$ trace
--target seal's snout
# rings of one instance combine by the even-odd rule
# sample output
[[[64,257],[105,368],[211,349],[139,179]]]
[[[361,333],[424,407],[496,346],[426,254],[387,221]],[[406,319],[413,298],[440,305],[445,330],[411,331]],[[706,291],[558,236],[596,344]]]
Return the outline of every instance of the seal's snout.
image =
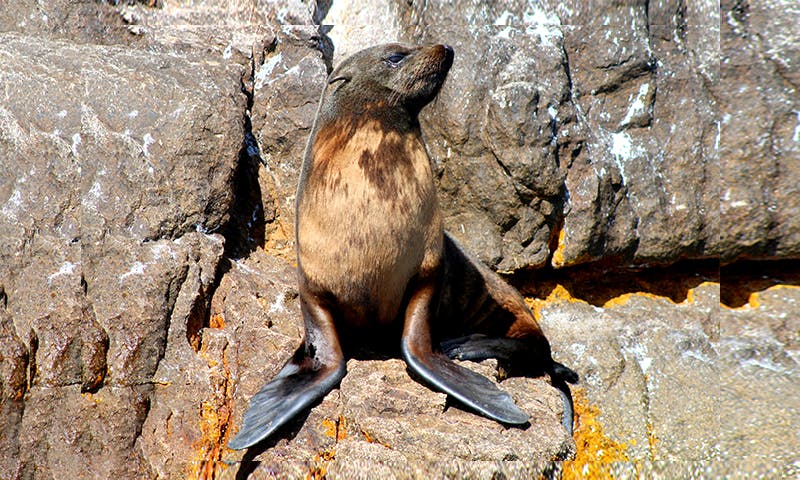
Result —
[[[449,69],[452,64],[454,59],[454,49],[450,45],[444,44],[434,45],[432,50],[437,57],[438,57],[444,70]]]
[[[454,50],[450,45],[443,45],[444,55],[443,66],[446,71],[452,66],[454,58]]]
[[[444,44],[446,45],[443,45],[445,51],[446,59],[452,62],[452,61],[454,57],[454,49],[449,45]]]

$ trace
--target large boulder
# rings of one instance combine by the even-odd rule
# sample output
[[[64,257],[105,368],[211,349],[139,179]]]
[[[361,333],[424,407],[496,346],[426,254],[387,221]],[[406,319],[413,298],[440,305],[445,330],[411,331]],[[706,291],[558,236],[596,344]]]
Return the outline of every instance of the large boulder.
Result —
[[[0,80],[8,97],[0,109],[0,162],[4,180],[0,189],[2,243],[0,285],[4,291],[3,342],[9,349],[3,351],[3,407],[12,422],[3,438],[3,478],[59,476],[64,472],[89,472],[90,477],[149,478],[154,473],[138,442],[153,396],[154,376],[167,348],[170,323],[186,324],[199,315],[200,323],[180,341],[190,344],[202,326],[202,317],[223,251],[223,237],[213,233],[227,224],[233,196],[232,181],[244,136],[245,95],[240,92],[244,68],[237,63],[166,50],[160,53],[117,46],[71,43],[50,37],[4,33],[0,42]]]
[[[720,296],[718,259],[784,259],[798,257],[798,85],[797,10],[789,0],[770,4],[689,2],[383,2],[171,0],[123,2],[21,0],[0,8],[0,428],[0,478],[192,478],[299,477],[474,478],[552,476],[797,476],[792,420],[797,416],[797,265],[791,262],[726,269]],[[509,378],[500,383],[531,416],[530,427],[509,429],[460,409],[413,379],[400,359],[368,356],[348,361],[348,374],[337,389],[265,444],[241,453],[226,449],[254,392],[278,371],[303,338],[293,263],[294,196],[302,155],[326,75],[344,56],[370,44],[393,41],[450,43],[456,50],[456,62],[440,97],[422,113],[422,128],[434,165],[447,227],[467,248],[523,289],[552,344],[555,357],[579,371],[575,441],[560,428],[561,402],[546,378]],[[493,379],[497,365],[464,363]]]

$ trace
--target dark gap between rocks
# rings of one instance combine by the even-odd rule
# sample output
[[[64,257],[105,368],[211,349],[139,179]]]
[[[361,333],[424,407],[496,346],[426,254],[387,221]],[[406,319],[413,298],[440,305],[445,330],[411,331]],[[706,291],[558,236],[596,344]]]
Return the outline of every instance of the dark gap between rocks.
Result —
[[[705,282],[720,282],[719,262],[714,259],[710,260],[687,260],[668,266],[649,267],[640,269],[624,268],[614,268],[607,265],[582,265],[557,269],[549,267],[543,269],[522,271],[506,277],[510,283],[518,288],[524,295],[544,299],[559,285],[565,288],[573,298],[584,301],[595,306],[603,306],[610,300],[625,294],[634,293],[643,293],[667,298],[676,303],[685,301],[690,290]]]
[[[258,173],[262,160],[256,139],[253,134],[250,113],[253,106],[253,76],[256,68],[255,61],[251,59],[249,67],[241,79],[241,91],[246,97],[246,109],[242,112],[244,133],[236,167],[232,180],[233,197],[227,222],[219,232],[225,238],[224,253],[215,273],[213,281],[205,293],[201,287],[196,301],[189,315],[186,334],[188,342],[195,352],[199,352],[202,347],[203,329],[214,328],[211,321],[211,301],[223,277],[232,267],[231,259],[243,258],[247,256],[265,243],[265,229],[266,221],[261,189],[258,179]]]
[[[721,283],[720,300],[723,305],[733,308],[742,307],[748,303],[751,295],[777,285],[800,286],[800,260],[762,260],[758,261],[741,261],[723,266],[720,273]]]

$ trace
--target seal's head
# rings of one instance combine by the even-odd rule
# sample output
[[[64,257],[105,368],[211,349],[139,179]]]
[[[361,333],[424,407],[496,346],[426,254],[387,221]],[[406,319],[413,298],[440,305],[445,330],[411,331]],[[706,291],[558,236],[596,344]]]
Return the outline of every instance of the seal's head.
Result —
[[[453,49],[447,45],[429,45],[414,47],[397,43],[392,43],[372,47],[361,51],[344,60],[329,76],[327,98],[341,108],[375,105],[391,108],[404,107],[413,115],[417,115],[421,109],[435,97],[442,85],[453,62],[454,54]]]

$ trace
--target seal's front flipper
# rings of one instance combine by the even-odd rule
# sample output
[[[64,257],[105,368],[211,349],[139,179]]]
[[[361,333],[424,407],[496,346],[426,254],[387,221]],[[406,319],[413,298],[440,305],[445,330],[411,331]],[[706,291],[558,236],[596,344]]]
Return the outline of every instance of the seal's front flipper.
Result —
[[[248,410],[244,413],[243,424],[236,437],[228,442],[228,447],[232,449],[243,449],[251,446],[266,438],[304,409],[328,393],[336,386],[346,373],[346,364],[339,343],[334,321],[329,309],[324,306],[318,298],[307,293],[301,286],[301,309],[305,323],[305,338],[303,343],[290,360],[273,380],[265,385],[251,400]]]
[[[305,348],[304,344],[275,379],[263,386],[259,392],[251,398],[249,409],[245,412],[242,426],[236,437],[228,442],[228,447],[235,450],[247,448],[266,438],[305,408],[331,391],[345,374],[344,362],[339,367],[317,364],[312,357],[301,357],[300,362],[295,361]]]
[[[443,354],[432,349],[430,330],[430,322],[431,302],[434,296],[435,287],[432,282],[421,286],[411,295],[407,308],[401,348],[402,354],[409,367],[433,387],[450,395],[466,406],[490,418],[506,424],[526,424],[529,416],[517,407],[508,393],[502,391],[486,378],[452,362]]]

